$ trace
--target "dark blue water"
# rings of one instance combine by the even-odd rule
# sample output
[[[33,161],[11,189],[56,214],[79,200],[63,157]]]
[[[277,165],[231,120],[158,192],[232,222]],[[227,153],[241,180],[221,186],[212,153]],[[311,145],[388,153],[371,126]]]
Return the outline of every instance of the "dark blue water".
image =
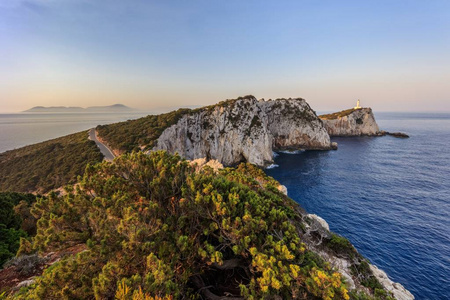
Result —
[[[390,131],[401,131],[410,134],[410,139],[400,139],[392,137],[380,137],[336,138],[332,140],[339,143],[339,150],[326,152],[311,151],[298,154],[281,154],[274,160],[279,167],[267,170],[267,174],[274,177],[288,188],[288,194],[310,213],[318,214],[328,221],[331,230],[348,238],[362,254],[374,264],[386,271],[391,279],[402,284],[415,295],[416,299],[450,299],[450,114],[399,114],[385,113],[376,115],[379,128]]]

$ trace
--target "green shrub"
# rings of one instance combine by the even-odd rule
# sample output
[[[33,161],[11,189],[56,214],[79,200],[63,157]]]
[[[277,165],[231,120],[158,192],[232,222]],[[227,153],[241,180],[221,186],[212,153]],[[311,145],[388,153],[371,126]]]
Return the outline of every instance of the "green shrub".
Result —
[[[53,194],[36,202],[33,212],[39,216],[37,235],[33,239],[32,249],[42,251],[58,251],[75,244],[86,244],[88,250],[66,258],[55,264],[36,280],[36,285],[19,295],[18,299],[39,298],[51,299],[68,298],[78,299],[95,298],[109,299],[119,296],[138,294],[154,297],[193,298],[212,293],[220,297],[230,294],[251,299],[269,298],[276,294],[284,298],[317,297],[328,299],[348,299],[347,290],[339,273],[334,272],[318,258],[307,251],[298,234],[296,204],[275,188],[275,180],[266,176],[260,169],[245,163],[236,169],[227,168],[215,173],[210,167],[196,173],[186,161],[161,151],[146,155],[139,153],[119,157],[114,162],[88,166],[79,186],[64,196]]]
[[[20,239],[28,236],[27,232],[23,230],[23,223],[25,222],[29,225],[28,220],[23,220],[21,215],[16,213],[15,208],[19,205],[29,207],[35,200],[36,196],[29,194],[24,194],[9,192],[0,192],[0,267],[8,260],[16,255],[20,243]],[[34,230],[29,230],[32,235]]]

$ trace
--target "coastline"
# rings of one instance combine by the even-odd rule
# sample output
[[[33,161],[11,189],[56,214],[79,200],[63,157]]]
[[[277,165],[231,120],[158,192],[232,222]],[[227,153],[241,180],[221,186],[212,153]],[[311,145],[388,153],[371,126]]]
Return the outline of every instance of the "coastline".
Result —
[[[322,250],[318,247],[315,247],[313,241],[308,244],[309,249],[319,254],[326,261],[330,262],[331,266],[339,271],[343,275],[347,282],[350,289],[365,289],[363,286],[355,284],[351,269],[352,264],[349,260],[332,255],[328,252]],[[369,267],[375,277],[380,283],[384,289],[392,293],[396,300],[411,300],[415,299],[414,295],[401,284],[390,279],[386,272],[369,262]],[[320,216],[308,213],[306,216],[312,220],[315,227],[312,231],[318,231],[322,235],[328,235],[332,233],[329,226],[328,222]],[[286,186],[280,184],[278,189],[288,197],[288,190]]]

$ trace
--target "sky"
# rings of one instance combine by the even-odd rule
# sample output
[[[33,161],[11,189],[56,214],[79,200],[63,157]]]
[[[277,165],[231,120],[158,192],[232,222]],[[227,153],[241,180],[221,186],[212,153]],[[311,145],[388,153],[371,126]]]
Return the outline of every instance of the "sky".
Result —
[[[316,111],[333,111],[353,107],[360,98],[362,106],[369,106],[378,111],[450,111],[450,1],[421,0],[331,1],[304,0],[290,1],[218,1],[70,0],[0,0],[0,112],[18,112],[34,106],[87,106],[120,103],[136,108],[149,109],[206,105],[250,94],[265,99],[304,97]]]

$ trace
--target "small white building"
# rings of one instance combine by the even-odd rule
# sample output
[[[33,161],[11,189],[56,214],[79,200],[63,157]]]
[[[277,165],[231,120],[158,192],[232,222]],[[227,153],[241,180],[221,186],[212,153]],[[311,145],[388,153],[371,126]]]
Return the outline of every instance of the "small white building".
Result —
[[[354,109],[361,109],[362,107],[360,105],[360,101],[358,98],[356,106],[355,105]]]

